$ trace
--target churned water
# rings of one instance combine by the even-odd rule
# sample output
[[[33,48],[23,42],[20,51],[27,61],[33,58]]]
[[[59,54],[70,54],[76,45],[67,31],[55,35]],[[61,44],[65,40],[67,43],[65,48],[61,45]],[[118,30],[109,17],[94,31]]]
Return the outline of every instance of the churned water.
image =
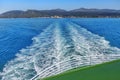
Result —
[[[36,18],[32,19],[24,19],[20,18],[22,19],[0,19],[0,67],[1,71],[0,75],[2,80],[28,80],[34,76],[39,72],[37,71],[41,71],[46,68],[57,62],[61,61],[67,58],[78,56],[94,55],[105,54],[120,54],[120,19],[114,19],[116,18],[111,19],[107,18],[101,19],[92,18],[86,19],[81,18],[79,19],[42,19]]]

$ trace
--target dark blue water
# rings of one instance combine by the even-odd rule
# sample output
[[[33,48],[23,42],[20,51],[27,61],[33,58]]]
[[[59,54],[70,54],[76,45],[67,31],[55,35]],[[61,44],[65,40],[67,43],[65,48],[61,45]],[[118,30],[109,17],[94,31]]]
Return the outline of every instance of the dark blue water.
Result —
[[[4,69],[1,71],[0,75],[2,78],[2,80],[6,80],[10,79],[11,80],[16,79],[25,80],[29,80],[33,77],[38,73],[51,65],[57,62],[68,59],[74,57],[79,57],[89,55],[106,55],[104,56],[111,54],[120,54],[120,19],[118,18],[100,18],[102,19],[97,18],[93,18],[67,19],[44,19],[38,18],[24,19],[20,18],[22,19],[0,19],[0,70]]]
[[[7,62],[12,59],[15,58],[15,54],[19,52],[21,49],[26,47],[27,46],[31,45],[33,37],[39,34],[52,23],[56,21],[58,19],[0,19],[0,70],[2,70],[2,69]],[[63,20],[65,22],[64,20],[70,21],[79,25],[84,28],[85,28],[89,31],[95,34],[97,34],[109,41],[111,46],[114,46],[120,48],[120,19],[95,19],[89,18],[91,19],[60,19]]]
[[[14,58],[15,58],[15,54],[21,50],[21,49],[27,47],[25,46],[29,46],[32,42],[32,38],[38,34],[42,32],[42,30],[46,28],[51,22],[52,24],[52,20],[48,19],[0,19],[0,69],[1,71],[3,67],[6,62]]]
[[[114,18],[109,19],[111,18],[106,19],[102,18],[98,19],[94,19],[90,18],[88,19],[74,19],[73,21],[79,25],[80,25],[85,28],[91,32],[99,35],[103,37],[107,40],[109,41],[112,46],[116,46],[116,47],[120,48],[120,17],[119,19],[117,18],[118,19]]]

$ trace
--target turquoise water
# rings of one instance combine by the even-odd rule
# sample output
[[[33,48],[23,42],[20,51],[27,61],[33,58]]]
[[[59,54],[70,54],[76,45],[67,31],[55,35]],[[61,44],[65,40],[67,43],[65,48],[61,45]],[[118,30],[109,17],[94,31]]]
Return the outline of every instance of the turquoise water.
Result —
[[[120,19],[114,19],[116,18],[111,19],[107,18],[101,19],[92,18],[86,19],[80,18],[82,19],[42,19],[36,18],[32,19],[24,19],[20,18],[22,19],[0,19],[0,67],[1,73],[0,73],[3,77],[2,80],[9,80],[7,79],[13,80],[17,79],[24,80],[28,80],[34,76],[37,72],[38,70],[40,71],[48,67],[58,61],[59,61],[75,56],[95,55],[100,54],[113,54],[120,53]],[[23,75],[26,74],[28,75]]]

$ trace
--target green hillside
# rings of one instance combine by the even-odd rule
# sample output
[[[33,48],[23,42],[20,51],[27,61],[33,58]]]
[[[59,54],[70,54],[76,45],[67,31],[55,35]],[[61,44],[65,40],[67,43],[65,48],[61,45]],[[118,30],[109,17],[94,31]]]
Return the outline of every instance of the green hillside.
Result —
[[[120,80],[120,60],[115,60],[117,61],[114,61],[98,65],[90,67],[82,68],[75,69],[70,71],[68,71],[62,74],[55,76],[44,79],[42,80]]]

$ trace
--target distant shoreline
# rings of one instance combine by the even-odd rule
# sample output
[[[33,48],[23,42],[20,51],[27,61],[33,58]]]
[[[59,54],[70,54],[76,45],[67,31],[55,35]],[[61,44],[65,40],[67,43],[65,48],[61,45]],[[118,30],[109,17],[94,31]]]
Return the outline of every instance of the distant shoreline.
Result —
[[[120,10],[108,9],[93,9],[79,8],[81,9],[76,9],[69,11],[68,11],[61,9],[44,10],[26,10],[28,11],[14,10],[10,11],[0,14],[0,18],[120,18]]]
[[[42,17],[34,17],[28,18],[24,17],[20,17],[18,18],[0,18],[1,19],[26,19],[24,18],[29,19],[35,19],[33,18],[39,19],[43,19],[41,18],[46,19],[62,19],[67,18],[65,19],[69,18],[68,19],[73,17],[69,17],[59,18],[54,18],[48,17],[50,18]],[[87,19],[92,18],[99,18],[97,19],[106,18],[110,19],[114,18],[118,18],[119,20],[120,17],[75,17],[72,19],[76,18],[75,19],[83,18],[84,19],[89,18]]]

